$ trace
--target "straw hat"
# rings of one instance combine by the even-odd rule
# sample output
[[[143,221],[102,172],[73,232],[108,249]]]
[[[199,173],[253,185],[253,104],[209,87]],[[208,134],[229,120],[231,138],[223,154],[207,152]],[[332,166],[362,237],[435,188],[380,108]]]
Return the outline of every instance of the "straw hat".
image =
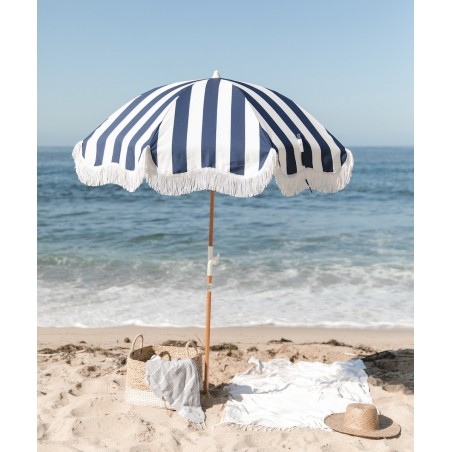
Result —
[[[372,438],[387,438],[395,436],[400,433],[400,426],[389,418],[383,415],[379,415],[375,406],[371,404],[357,403],[352,403],[347,406],[345,413],[338,413],[327,416],[324,420],[325,424],[334,430],[351,435]]]

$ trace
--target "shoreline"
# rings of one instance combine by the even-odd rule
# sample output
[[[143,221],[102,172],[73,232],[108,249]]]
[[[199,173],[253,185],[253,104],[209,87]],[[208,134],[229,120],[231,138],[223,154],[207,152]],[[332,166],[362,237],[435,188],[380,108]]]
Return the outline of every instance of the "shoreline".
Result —
[[[222,342],[236,342],[244,346],[253,345],[256,341],[263,342],[284,338],[296,343],[325,342],[333,339],[353,346],[364,345],[371,345],[374,349],[403,348],[414,348],[414,328],[381,328],[377,329],[300,327],[284,326],[264,326],[229,327],[211,328],[211,344]],[[92,328],[70,327],[37,327],[37,336],[38,346],[64,345],[63,342],[68,343],[83,340],[101,346],[123,343],[125,338],[132,340],[140,333],[144,336],[145,342],[159,343],[169,340],[185,340],[196,339],[200,345],[204,343],[205,329],[196,327],[148,327],[132,325],[127,326]]]

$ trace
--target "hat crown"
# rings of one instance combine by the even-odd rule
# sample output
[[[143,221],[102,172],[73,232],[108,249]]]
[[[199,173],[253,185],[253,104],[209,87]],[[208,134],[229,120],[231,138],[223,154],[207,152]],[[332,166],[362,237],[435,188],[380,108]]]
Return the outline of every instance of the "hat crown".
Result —
[[[352,403],[347,406],[344,416],[343,422],[343,426],[350,429],[366,431],[379,429],[379,421],[378,414],[377,410],[375,406],[371,404],[356,403]]]

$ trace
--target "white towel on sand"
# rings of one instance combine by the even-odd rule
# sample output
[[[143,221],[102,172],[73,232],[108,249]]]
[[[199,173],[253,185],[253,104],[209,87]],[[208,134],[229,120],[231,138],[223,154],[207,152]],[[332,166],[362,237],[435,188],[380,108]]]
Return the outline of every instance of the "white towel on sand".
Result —
[[[262,428],[288,429],[305,427],[330,430],[323,421],[326,416],[333,413],[344,412],[347,405],[354,402],[372,403],[363,361],[357,360],[327,364],[315,362],[299,362],[294,364],[287,360],[277,359],[266,362],[262,362],[252,356],[248,362],[253,363],[253,367],[244,373],[235,376],[227,388],[229,395],[221,422],[235,424],[243,427]]]
[[[195,364],[191,359],[163,360],[155,354],[151,359],[146,362],[146,368],[147,370],[145,378],[146,382],[157,397],[163,397],[169,404],[173,408],[183,417],[194,423],[201,424],[205,419],[205,415],[201,407],[200,400],[200,393],[199,378]]]

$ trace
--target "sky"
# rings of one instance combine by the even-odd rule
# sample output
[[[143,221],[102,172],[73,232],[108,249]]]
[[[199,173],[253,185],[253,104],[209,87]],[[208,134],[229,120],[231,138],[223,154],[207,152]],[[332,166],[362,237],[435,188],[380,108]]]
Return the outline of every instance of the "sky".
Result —
[[[346,146],[413,146],[413,109],[414,67],[413,0],[382,0],[374,1],[352,0],[289,0],[279,1],[265,0],[195,1],[171,0],[166,1],[140,0],[129,1],[109,0],[39,0],[37,4],[37,145],[42,146],[72,146],[86,137],[112,113],[137,95],[164,84],[185,80],[208,78],[218,69],[222,77],[259,84],[288,96],[314,116]]]

